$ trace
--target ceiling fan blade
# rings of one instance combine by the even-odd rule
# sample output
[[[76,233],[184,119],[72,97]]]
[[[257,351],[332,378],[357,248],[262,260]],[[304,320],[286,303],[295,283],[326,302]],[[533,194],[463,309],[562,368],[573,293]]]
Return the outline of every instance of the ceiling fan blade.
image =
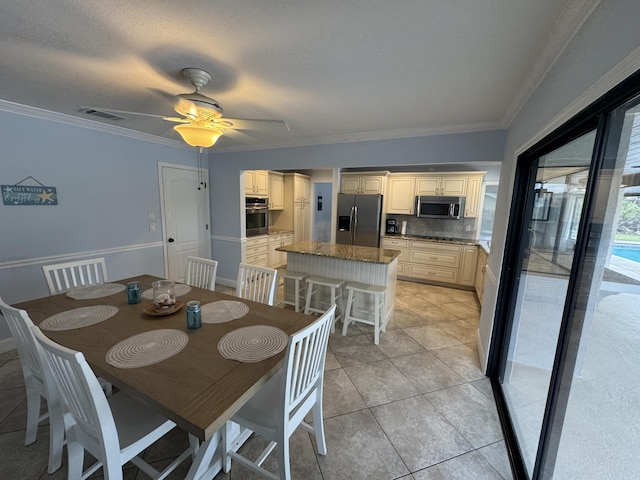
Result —
[[[178,123],[191,123],[191,120],[187,118],[171,117],[162,117],[162,119],[168,121]]]
[[[163,97],[176,112],[187,117],[194,119],[197,117],[197,108],[195,104],[189,100],[180,95],[174,95],[155,88],[150,88],[150,90]]]
[[[241,143],[247,143],[245,144],[253,143],[257,142],[257,139],[245,133],[238,130],[229,129],[225,131],[223,136],[229,138],[234,141]]]
[[[245,130],[252,130],[275,131],[288,132],[289,128],[286,122],[281,120],[242,119],[235,119],[223,117],[217,121],[227,128]]]
[[[161,115],[139,112],[130,111],[94,106],[78,105],[79,110],[84,111],[94,110],[100,112],[100,111],[110,113],[126,115],[130,115],[143,116],[155,118],[163,118],[166,116]]]

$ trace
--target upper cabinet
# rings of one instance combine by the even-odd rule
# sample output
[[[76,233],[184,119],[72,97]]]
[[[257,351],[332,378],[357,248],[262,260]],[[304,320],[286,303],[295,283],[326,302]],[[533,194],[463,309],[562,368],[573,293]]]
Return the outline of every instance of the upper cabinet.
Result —
[[[268,182],[269,187],[268,191],[269,195],[269,210],[284,210],[284,183],[283,174],[276,172],[271,172],[271,170],[268,174],[269,184]]]
[[[245,170],[245,195],[249,196],[264,197],[268,197],[268,187],[269,181],[268,179],[269,175],[267,170]]]
[[[352,194],[384,194],[387,172],[376,172],[374,173],[343,173],[341,176],[341,193]]]
[[[311,201],[310,196],[310,178],[304,175],[298,174],[293,174],[293,194],[294,202],[299,203],[308,203]]]
[[[388,192],[386,196],[387,213],[414,215],[415,211],[415,187],[416,177],[411,175],[395,175],[391,174],[389,178],[388,187]]]
[[[480,198],[482,190],[482,183],[483,175],[472,175],[468,177],[464,217],[474,218],[479,215]]]
[[[453,175],[420,175],[416,177],[416,196],[466,196],[467,176]]]

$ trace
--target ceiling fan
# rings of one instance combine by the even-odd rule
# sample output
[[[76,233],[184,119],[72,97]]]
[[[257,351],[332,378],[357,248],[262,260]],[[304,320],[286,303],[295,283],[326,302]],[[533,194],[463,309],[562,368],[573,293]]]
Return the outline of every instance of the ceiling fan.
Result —
[[[252,137],[237,130],[255,130],[290,131],[285,121],[279,120],[244,119],[235,119],[223,117],[223,109],[217,101],[200,93],[200,89],[210,81],[211,75],[207,72],[198,68],[184,68],[181,73],[195,88],[194,92],[172,95],[165,92],[159,92],[172,103],[174,111],[183,117],[170,117],[159,115],[97,107],[78,106],[85,111],[89,109],[120,114],[139,115],[160,118],[167,121],[179,123],[173,127],[187,144],[196,147],[204,148],[211,147],[224,134],[241,141],[252,141]]]

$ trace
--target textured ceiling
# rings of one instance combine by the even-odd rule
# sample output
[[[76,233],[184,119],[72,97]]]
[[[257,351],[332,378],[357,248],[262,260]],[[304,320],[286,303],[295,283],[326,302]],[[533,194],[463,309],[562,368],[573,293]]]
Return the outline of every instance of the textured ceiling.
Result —
[[[220,101],[227,117],[286,120],[290,133],[246,132],[256,137],[255,144],[241,145],[224,136],[213,149],[232,150],[412,136],[432,133],[505,128],[530,91],[597,1],[591,0],[408,0],[394,3],[386,0],[275,0],[267,1],[161,0],[27,0],[0,4],[0,100],[86,118],[172,139],[179,139],[169,123],[159,119],[132,116],[115,123],[78,113],[78,104],[172,116],[171,104],[158,91],[175,94],[193,90],[180,73],[183,67],[201,67],[212,74],[212,80],[201,92]]]

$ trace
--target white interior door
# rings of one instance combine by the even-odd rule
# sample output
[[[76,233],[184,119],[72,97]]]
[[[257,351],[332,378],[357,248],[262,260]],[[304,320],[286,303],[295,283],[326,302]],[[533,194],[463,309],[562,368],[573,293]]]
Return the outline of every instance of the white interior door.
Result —
[[[205,184],[201,185],[198,180],[198,171],[187,167],[160,165],[162,192],[163,235],[165,243],[165,270],[167,278],[179,281],[184,279],[187,256],[194,256],[210,258],[209,221],[209,200],[208,191]],[[208,178],[208,173],[205,169],[203,178]]]

